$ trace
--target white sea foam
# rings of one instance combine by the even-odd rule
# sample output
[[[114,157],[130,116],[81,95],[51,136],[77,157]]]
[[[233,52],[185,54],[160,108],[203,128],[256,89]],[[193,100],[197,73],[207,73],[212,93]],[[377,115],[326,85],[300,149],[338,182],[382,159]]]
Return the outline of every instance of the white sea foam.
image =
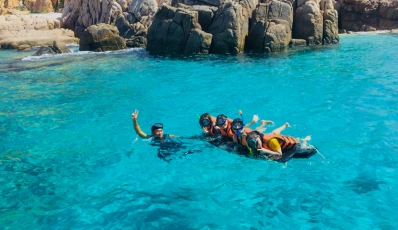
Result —
[[[140,52],[146,52],[144,48],[131,48],[127,49],[114,51],[96,52],[92,51],[73,51],[72,49],[72,53],[56,54],[44,54],[40,56],[28,56],[24,58],[20,59],[23,61],[33,61],[51,59],[58,58],[62,58],[70,56],[83,55],[99,55],[116,54],[121,53]]]

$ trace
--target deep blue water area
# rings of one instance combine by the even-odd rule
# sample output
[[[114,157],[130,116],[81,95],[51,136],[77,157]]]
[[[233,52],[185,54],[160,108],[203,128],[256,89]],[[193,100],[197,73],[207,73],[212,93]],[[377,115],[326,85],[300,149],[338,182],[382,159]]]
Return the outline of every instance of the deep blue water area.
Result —
[[[32,57],[33,51],[21,52],[6,50],[0,51],[0,229],[393,229],[397,229],[398,155],[398,36],[389,34],[356,34],[341,36],[339,45],[293,50],[271,55],[246,54],[235,56],[204,55],[185,57],[152,56],[142,49],[103,53],[77,53],[56,56]],[[201,134],[197,116],[207,111],[214,116],[224,113],[231,118],[239,117],[237,110],[242,110],[247,121],[256,113],[263,119],[272,120],[276,124],[267,127],[268,132],[288,121],[291,126],[282,133],[297,137],[312,136],[310,143],[318,148],[320,153],[308,159],[293,159],[286,163],[253,159],[225,151],[199,139],[189,138]],[[183,146],[173,152],[168,161],[158,158],[158,147],[135,135],[130,116],[135,109],[139,110],[138,120],[144,132],[149,133],[152,123],[161,122],[165,125],[165,132],[180,136]],[[184,154],[192,149],[194,154]]]

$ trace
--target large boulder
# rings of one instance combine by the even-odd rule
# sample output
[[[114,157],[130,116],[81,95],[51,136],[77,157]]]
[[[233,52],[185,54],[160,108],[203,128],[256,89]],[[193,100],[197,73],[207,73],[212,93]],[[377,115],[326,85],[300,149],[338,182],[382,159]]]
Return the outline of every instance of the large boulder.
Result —
[[[245,43],[246,36],[248,35],[249,26],[249,19],[255,6],[254,4],[245,4],[248,2],[242,1],[242,3],[232,2],[227,2],[221,6],[216,13],[213,19],[212,23],[207,31],[213,35],[213,37],[210,51],[212,53],[223,54],[227,54],[227,53],[235,55],[240,53],[244,51]]]
[[[316,0],[302,0],[297,2],[297,7],[294,20],[295,20],[293,32],[293,38],[298,39],[305,39],[308,45],[318,45],[322,44],[323,36],[323,17],[322,13],[320,9],[319,2]]]
[[[273,1],[265,4],[261,3],[253,12],[253,16],[251,20],[251,28],[247,40],[246,49],[249,51],[270,53],[283,51],[288,47],[292,37],[293,12],[291,3],[277,1]]]
[[[79,50],[82,51],[92,51],[99,52],[115,50],[126,49],[126,43],[124,39],[119,36],[119,32],[117,27],[103,23],[99,23],[101,24],[89,26],[82,34],[80,39],[80,43]]]
[[[184,54],[199,53],[208,53],[208,48],[210,47],[211,35],[202,31],[198,21],[198,13],[194,11],[190,11],[185,9],[180,9],[167,5],[163,5],[156,14],[152,23],[148,31],[148,37],[147,50],[152,53],[168,54],[171,53]]]

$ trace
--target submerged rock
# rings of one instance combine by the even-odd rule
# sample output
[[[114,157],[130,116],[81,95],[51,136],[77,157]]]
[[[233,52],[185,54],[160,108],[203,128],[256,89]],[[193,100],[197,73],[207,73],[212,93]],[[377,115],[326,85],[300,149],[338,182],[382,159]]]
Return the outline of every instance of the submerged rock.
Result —
[[[44,54],[56,54],[67,53],[71,53],[71,50],[63,43],[58,41],[54,41],[52,46],[42,47],[33,55],[36,56],[40,56]]]

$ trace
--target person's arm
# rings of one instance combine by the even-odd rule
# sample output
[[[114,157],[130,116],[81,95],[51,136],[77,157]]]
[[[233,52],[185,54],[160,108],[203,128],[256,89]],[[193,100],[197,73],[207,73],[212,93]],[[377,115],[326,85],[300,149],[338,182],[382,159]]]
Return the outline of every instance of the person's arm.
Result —
[[[148,135],[143,132],[140,127],[137,120],[138,116],[138,110],[135,110],[133,114],[131,115],[132,117],[133,125],[135,130],[137,134],[138,135],[143,138],[148,138]]]

